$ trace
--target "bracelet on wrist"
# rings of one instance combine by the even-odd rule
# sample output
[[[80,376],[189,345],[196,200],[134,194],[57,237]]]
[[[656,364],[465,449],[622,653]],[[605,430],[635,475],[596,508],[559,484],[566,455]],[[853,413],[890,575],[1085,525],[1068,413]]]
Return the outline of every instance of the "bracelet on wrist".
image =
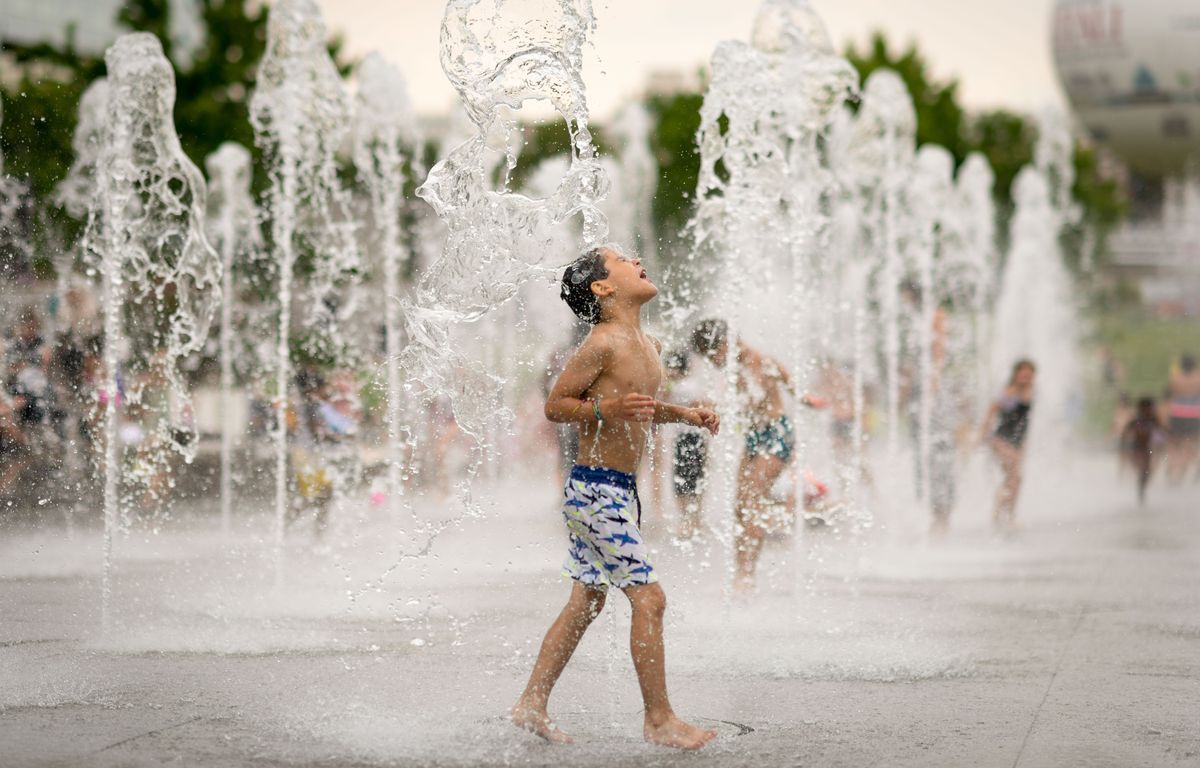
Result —
[[[604,419],[600,407],[600,397],[596,397],[592,399],[593,409],[593,413],[598,423],[602,423]]]

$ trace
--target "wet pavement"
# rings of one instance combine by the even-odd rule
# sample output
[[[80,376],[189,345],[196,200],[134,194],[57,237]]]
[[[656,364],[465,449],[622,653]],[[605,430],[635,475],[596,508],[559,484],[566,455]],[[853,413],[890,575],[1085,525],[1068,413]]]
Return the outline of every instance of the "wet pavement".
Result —
[[[776,542],[768,549],[760,593],[744,602],[725,591],[725,551],[718,541],[678,548],[652,513],[647,524],[669,600],[667,638],[669,681],[677,712],[719,730],[719,739],[699,755],[686,755],[642,743],[639,694],[627,650],[628,604],[616,595],[585,639],[555,693],[551,711],[579,743],[555,748],[512,728],[502,716],[522,687],[542,634],[568,591],[556,575],[565,543],[552,496],[519,477],[495,482],[487,516],[451,526],[422,557],[399,558],[400,545],[416,550],[402,523],[385,524],[378,509],[343,515],[324,546],[293,536],[283,586],[274,584],[267,517],[251,514],[226,540],[210,514],[186,513],[118,541],[111,627],[100,631],[98,533],[94,531],[0,529],[0,766],[594,765],[1033,766],[1200,766],[1200,487],[1155,489],[1145,510],[1132,504],[1132,488],[1111,481],[1111,463],[1093,462],[1071,472],[1074,493],[1023,508],[1020,535],[1004,539],[989,532],[985,507],[961,504],[950,536],[932,544],[915,515],[856,537],[828,529],[806,531],[798,543]],[[453,506],[431,502],[424,514]]]

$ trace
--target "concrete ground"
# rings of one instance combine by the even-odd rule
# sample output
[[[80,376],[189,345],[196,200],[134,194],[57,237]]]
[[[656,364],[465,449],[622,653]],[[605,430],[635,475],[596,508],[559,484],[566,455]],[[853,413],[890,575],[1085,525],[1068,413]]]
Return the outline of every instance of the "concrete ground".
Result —
[[[1068,501],[1026,500],[1021,534],[1010,540],[991,535],[983,504],[961,504],[950,537],[930,544],[918,523],[881,525],[858,537],[831,530],[807,531],[797,544],[776,543],[767,554],[761,593],[744,603],[725,593],[725,550],[720,544],[672,546],[663,521],[647,521],[669,598],[667,638],[670,686],[678,713],[718,728],[720,739],[697,755],[647,746],[640,738],[640,700],[627,650],[628,606],[615,595],[564,675],[551,706],[561,726],[579,742],[555,748],[509,726],[502,716],[523,685],[541,636],[567,591],[555,575],[564,544],[552,497],[517,477],[494,482],[487,516],[457,521],[419,557],[420,541],[402,525],[343,517],[325,545],[313,546],[298,532],[289,545],[283,586],[274,585],[268,518],[261,513],[242,516],[231,538],[219,535],[207,504],[169,520],[144,520],[118,542],[110,628],[100,630],[98,535],[94,530],[0,528],[0,765],[7,766],[655,765],[722,766],[1200,766],[1200,488],[1153,488],[1149,507],[1132,505],[1132,489],[1112,481],[1110,463],[1076,466]]]

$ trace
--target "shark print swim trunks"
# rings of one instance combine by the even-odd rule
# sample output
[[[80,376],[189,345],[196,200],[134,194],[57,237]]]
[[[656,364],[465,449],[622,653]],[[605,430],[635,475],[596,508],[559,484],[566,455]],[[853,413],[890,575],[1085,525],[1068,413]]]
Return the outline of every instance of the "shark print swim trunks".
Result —
[[[646,546],[639,530],[641,507],[633,475],[608,468],[574,465],[565,486],[563,512],[569,533],[570,547],[562,573],[588,587],[603,590],[612,585],[621,589],[658,582],[658,576],[648,559]]]

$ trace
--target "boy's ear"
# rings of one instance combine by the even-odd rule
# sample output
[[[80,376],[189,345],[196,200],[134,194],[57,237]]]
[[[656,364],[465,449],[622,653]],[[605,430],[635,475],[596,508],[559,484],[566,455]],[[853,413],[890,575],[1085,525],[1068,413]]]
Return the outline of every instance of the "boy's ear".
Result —
[[[593,293],[599,298],[604,298],[614,293],[615,287],[606,279],[593,281],[590,286]]]

